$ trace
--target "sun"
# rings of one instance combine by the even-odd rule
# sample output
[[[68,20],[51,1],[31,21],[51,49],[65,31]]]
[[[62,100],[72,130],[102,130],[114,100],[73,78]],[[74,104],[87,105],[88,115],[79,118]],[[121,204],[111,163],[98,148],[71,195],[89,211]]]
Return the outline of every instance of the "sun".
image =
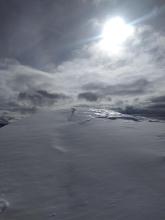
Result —
[[[105,22],[105,23],[103,27],[100,44],[101,49],[107,51],[107,52],[116,54],[120,52],[124,46],[124,44],[128,39],[134,35],[135,29],[132,25],[126,23],[123,18],[119,17],[115,17]]]

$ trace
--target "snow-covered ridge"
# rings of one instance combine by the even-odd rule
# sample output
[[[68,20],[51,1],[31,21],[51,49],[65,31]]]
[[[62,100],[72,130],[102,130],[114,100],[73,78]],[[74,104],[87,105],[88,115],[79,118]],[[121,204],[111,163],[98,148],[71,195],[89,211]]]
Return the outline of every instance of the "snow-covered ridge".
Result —
[[[76,116],[81,114],[81,118],[83,115],[87,117],[86,118],[85,122],[88,121],[89,121],[95,118],[100,118],[114,120],[118,119],[125,120],[129,120],[137,122],[144,121],[154,122],[158,122],[159,120],[147,118],[148,117],[136,116],[127,114],[123,114],[119,112],[113,110],[101,108],[97,108],[81,107],[77,106],[79,107],[74,107],[69,109],[65,109],[68,111],[68,118],[70,121],[75,120]],[[0,128],[5,126],[14,121],[19,120],[27,116],[26,115],[23,117],[24,116],[19,116],[17,115],[16,117],[2,116],[0,116]]]
[[[150,122],[158,122],[158,120],[156,120],[144,117],[131,115],[127,114],[123,114],[112,110],[102,109],[90,108],[88,112],[91,113],[92,116],[96,118],[102,118],[114,120],[117,119],[130,120],[139,122],[142,121],[146,120]]]

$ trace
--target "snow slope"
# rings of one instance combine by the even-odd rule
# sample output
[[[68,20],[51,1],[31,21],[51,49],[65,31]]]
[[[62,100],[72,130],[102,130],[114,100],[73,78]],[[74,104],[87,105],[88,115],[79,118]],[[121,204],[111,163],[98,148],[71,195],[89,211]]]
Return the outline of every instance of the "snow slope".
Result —
[[[42,112],[25,119],[16,122],[0,129],[0,219],[5,220],[44,220],[48,219],[69,220],[145,220],[165,220],[165,123],[161,122],[156,122],[152,123],[147,120],[130,120],[127,115],[124,121],[120,116],[118,120],[111,120],[109,116],[98,110],[80,109],[75,111],[67,110],[52,112]]]

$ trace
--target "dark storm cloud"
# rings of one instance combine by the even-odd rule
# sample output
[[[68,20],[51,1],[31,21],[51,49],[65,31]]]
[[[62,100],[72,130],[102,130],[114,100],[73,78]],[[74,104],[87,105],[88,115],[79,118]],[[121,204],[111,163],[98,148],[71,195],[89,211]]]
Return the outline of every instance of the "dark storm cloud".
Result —
[[[157,115],[161,117],[164,117],[165,119],[165,96],[158,96],[154,97],[149,100],[150,102],[148,106],[147,107],[148,111],[153,113],[153,114]]]
[[[99,99],[99,95],[95,93],[89,92],[83,92],[85,93],[80,93],[78,96],[79,99],[84,99],[91,102],[96,101]]]
[[[142,115],[147,117],[151,117],[161,119],[165,119],[165,96],[154,96],[156,97],[152,97],[145,100],[144,102],[139,103],[138,104],[139,100],[137,100],[136,104],[132,105],[126,105],[122,107],[124,108],[113,108],[116,110],[126,114],[137,115]]]
[[[130,83],[119,84],[113,85],[108,85],[104,84],[102,85],[91,83],[93,84],[88,84],[83,86],[84,89],[90,90],[94,90],[98,91],[100,95],[118,95],[122,96],[126,95],[130,95],[134,96],[135,95],[144,94],[147,90],[150,84],[148,80],[141,78],[143,79],[139,79]]]
[[[165,94],[164,96],[155,97],[151,98],[151,101],[150,99],[151,103],[161,103],[165,104]]]
[[[45,90],[37,90],[39,91],[29,92],[23,92],[19,93],[18,97],[18,101],[24,102],[26,103],[27,101],[29,105],[32,106],[47,106],[52,105],[59,101],[59,100],[63,100],[68,98],[70,98],[63,94],[54,93],[50,93]]]

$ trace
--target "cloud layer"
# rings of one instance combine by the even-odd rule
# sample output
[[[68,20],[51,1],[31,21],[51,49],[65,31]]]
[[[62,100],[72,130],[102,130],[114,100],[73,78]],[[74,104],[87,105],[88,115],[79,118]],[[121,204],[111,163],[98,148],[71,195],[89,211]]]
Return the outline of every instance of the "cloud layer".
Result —
[[[137,27],[136,36],[126,44],[122,54],[116,56],[106,53],[99,48],[97,41],[91,43],[74,52],[71,59],[62,63],[57,66],[51,63],[46,65],[43,71],[27,66],[23,65],[16,60],[8,59],[0,59],[0,107],[1,111],[13,109],[26,109],[33,110],[37,108],[54,106],[54,107],[72,104],[90,103],[101,104],[107,104],[112,107],[125,109],[133,105],[133,109],[146,108],[152,111],[164,113],[164,97],[165,91],[164,87],[165,79],[165,62],[164,58],[165,48],[165,38],[164,33],[160,33],[149,26]]]

